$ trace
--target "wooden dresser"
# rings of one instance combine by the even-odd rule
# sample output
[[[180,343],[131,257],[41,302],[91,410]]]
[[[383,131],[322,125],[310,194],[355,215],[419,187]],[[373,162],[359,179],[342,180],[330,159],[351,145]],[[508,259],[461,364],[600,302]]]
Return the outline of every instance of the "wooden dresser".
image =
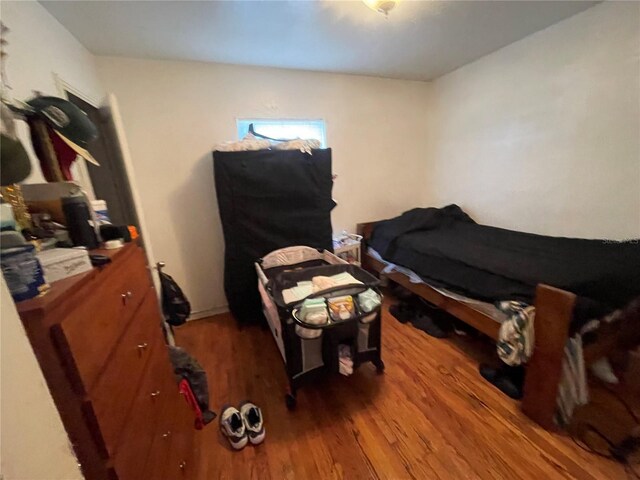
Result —
[[[143,250],[134,242],[116,251],[99,251],[111,257],[112,262],[103,267],[56,282],[45,296],[16,304],[21,318],[52,395],[74,448],[83,473],[87,479],[153,480],[194,478],[196,465],[194,447],[194,415],[180,394],[170,364],[161,325],[161,315]]]

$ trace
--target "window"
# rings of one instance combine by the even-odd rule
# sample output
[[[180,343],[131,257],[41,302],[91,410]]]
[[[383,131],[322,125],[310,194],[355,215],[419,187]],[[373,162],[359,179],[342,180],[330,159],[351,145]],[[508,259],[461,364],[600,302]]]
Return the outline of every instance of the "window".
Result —
[[[292,139],[299,138],[320,140],[322,148],[326,148],[326,137],[324,120],[297,120],[275,119],[238,119],[237,124],[238,138],[241,139],[248,133],[250,123],[253,123],[255,132],[272,138],[281,139]]]

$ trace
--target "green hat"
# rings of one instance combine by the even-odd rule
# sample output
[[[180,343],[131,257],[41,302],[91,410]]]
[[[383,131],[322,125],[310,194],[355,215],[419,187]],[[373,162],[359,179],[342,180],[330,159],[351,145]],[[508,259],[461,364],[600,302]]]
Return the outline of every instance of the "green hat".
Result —
[[[19,140],[10,137],[4,134],[0,134],[0,185],[5,186],[20,182],[26,178],[31,172],[31,163],[27,153],[22,144]]]
[[[87,149],[88,143],[98,137],[98,131],[96,127],[83,110],[67,100],[58,97],[46,96],[37,96],[26,102],[32,111],[25,111],[24,114],[41,118],[55,131],[58,136],[78,154],[92,163],[99,165]]]

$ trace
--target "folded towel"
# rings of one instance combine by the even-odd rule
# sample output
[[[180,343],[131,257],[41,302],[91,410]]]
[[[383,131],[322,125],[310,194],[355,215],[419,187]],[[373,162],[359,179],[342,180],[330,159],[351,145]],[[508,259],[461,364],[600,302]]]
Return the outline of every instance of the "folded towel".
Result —
[[[312,294],[313,292],[312,286],[309,284],[303,284],[305,285],[298,284],[297,286],[287,289],[283,290],[282,294],[284,302],[288,304],[293,303],[300,300]],[[310,283],[309,281],[304,283]]]
[[[313,289],[313,293],[329,289],[338,285],[331,277],[323,276],[317,276],[312,278]]]
[[[360,281],[347,272],[343,272],[338,274],[328,277],[337,285],[363,284]]]

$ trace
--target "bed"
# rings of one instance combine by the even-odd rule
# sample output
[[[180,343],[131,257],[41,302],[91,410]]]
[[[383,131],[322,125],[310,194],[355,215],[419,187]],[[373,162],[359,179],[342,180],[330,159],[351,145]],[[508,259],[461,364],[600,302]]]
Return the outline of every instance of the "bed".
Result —
[[[566,344],[570,335],[591,319],[598,318],[637,295],[640,288],[640,251],[637,242],[609,242],[548,237],[504,230],[477,224],[457,206],[452,205],[439,209],[414,209],[394,219],[359,224],[357,233],[363,236],[362,264],[365,269],[382,275],[451,314],[497,341],[502,318],[491,305],[497,300],[519,300],[535,306],[535,347],[527,365],[522,408],[527,415],[546,429],[556,429],[555,415]],[[585,346],[582,355],[586,364],[600,358],[613,348],[640,343],[640,320],[623,324],[605,324],[597,336],[597,340]],[[404,267],[399,269],[388,269],[390,263]]]

